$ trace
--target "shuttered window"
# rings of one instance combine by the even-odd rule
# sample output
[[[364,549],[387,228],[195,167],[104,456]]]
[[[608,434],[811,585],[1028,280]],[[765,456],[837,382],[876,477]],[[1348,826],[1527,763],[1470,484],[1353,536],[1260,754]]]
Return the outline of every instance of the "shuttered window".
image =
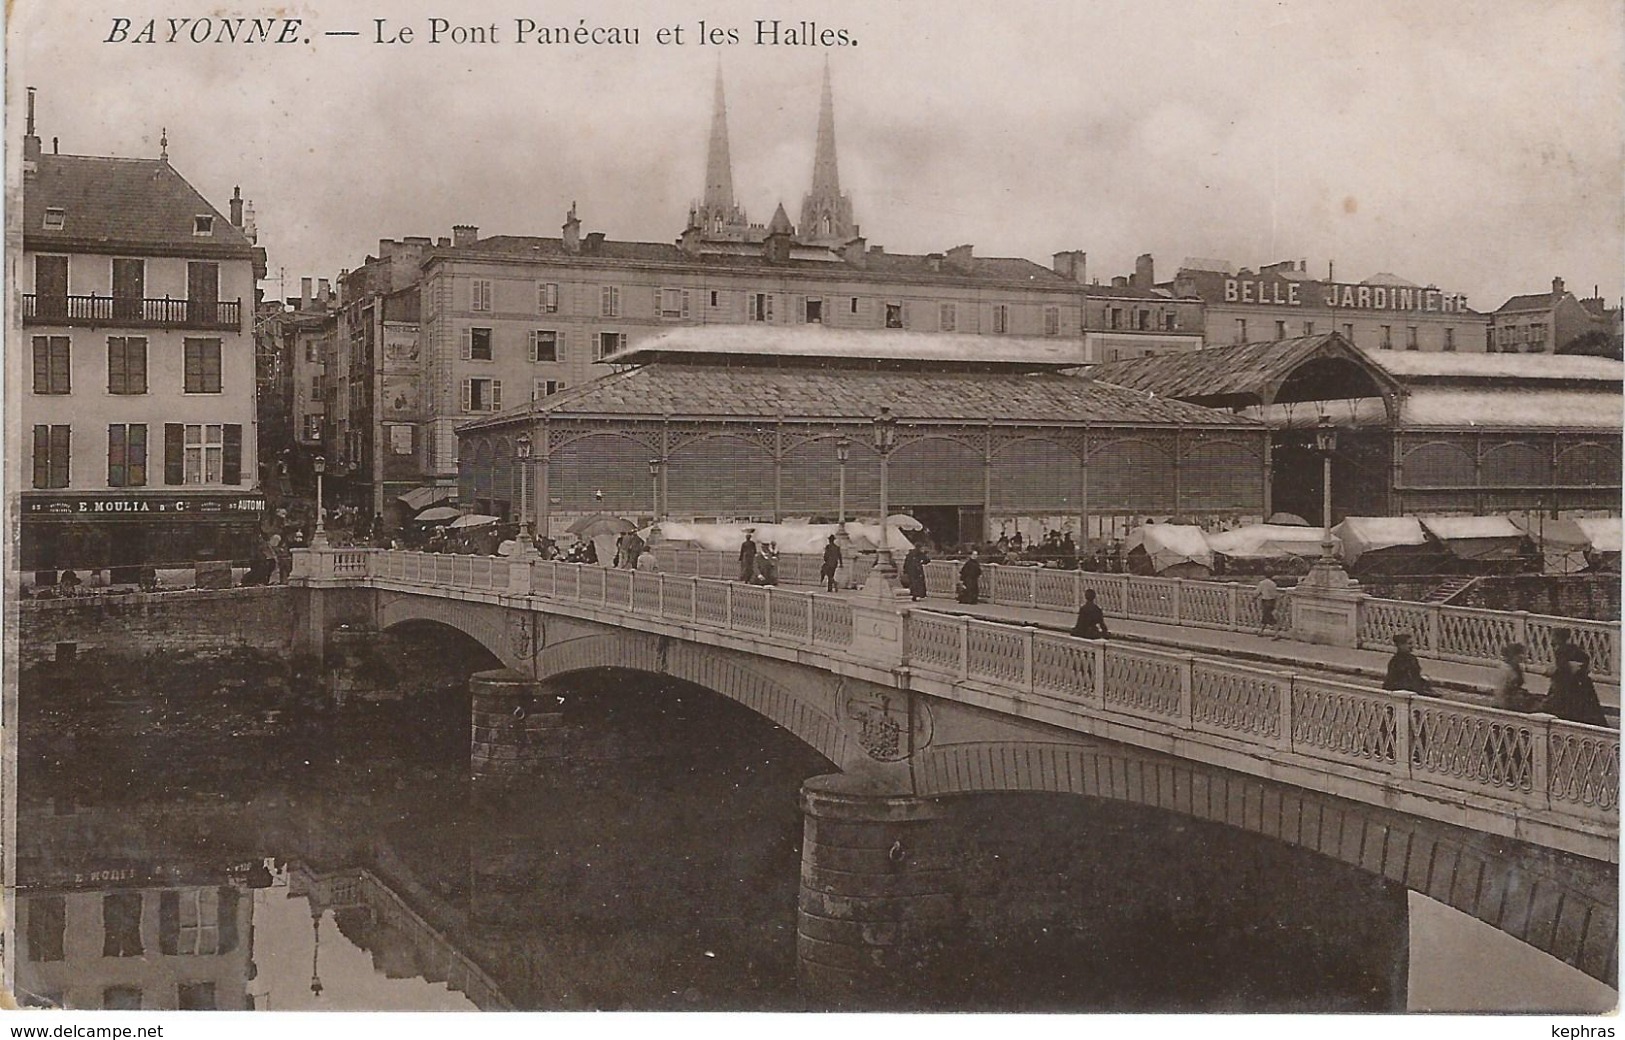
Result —
[[[470,309],[474,311],[487,312],[492,311],[492,281],[485,279],[476,279],[471,282]]]
[[[221,354],[221,339],[193,339],[189,338],[184,341],[184,393],[222,393]]]
[[[559,312],[559,285],[555,283],[538,283],[538,312],[550,314]]]
[[[185,429],[184,424],[176,423],[166,423],[164,427],[164,484],[169,485],[180,485],[184,483],[184,463]]]
[[[557,362],[559,358],[559,332],[551,330],[532,330],[529,335],[529,361],[534,362]]]
[[[34,425],[33,430],[33,488],[65,488],[69,486],[71,475],[70,457],[71,449],[71,428],[67,425]]]
[[[35,336],[32,341],[33,353],[33,393],[38,394],[64,395],[71,393],[71,352],[69,336]]]
[[[147,429],[146,424],[110,424],[108,428],[108,486],[113,487],[137,487],[146,485]]]
[[[138,395],[148,393],[147,370],[147,339],[143,337],[108,337],[108,393],[118,395]]]

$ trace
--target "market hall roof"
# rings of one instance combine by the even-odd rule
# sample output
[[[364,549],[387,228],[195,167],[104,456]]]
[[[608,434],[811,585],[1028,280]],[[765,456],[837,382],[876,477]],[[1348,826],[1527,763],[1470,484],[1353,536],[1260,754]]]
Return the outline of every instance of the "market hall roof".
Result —
[[[1277,341],[1248,343],[1096,364],[1087,373],[1097,381],[1220,408],[1236,408],[1285,402],[1366,397],[1394,398],[1400,386],[1392,375],[1336,332]]]
[[[1006,374],[942,371],[927,372],[821,367],[732,367],[658,362],[608,375],[502,413],[459,426],[460,434],[545,417],[570,418],[796,421],[869,420],[886,407],[903,423],[1074,426],[1177,426],[1189,428],[1262,429],[1256,420],[1074,376],[1049,373]]]
[[[141,159],[48,154],[38,157],[36,170],[26,173],[24,188],[24,247],[30,251],[113,252],[254,260],[257,247],[164,159]],[[209,234],[195,234],[195,220],[201,216],[211,217]],[[60,210],[61,227],[47,227],[47,210]]]
[[[642,363],[660,360],[711,362],[746,359],[810,361],[956,364],[1033,369],[1063,369],[1084,365],[1083,343],[1076,338],[999,336],[956,333],[927,333],[896,330],[837,329],[819,324],[776,326],[759,324],[699,326],[674,329],[640,341],[603,359],[606,364]]]
[[[1304,402],[1337,401],[1326,413],[1338,424],[1386,424],[1413,429],[1521,428],[1621,430],[1625,362],[1587,356],[1371,351],[1352,347],[1335,332],[1321,336],[1162,355],[1095,365],[1086,371],[1093,379],[1212,406],[1241,408],[1275,428],[1314,426],[1321,410],[1293,406]],[[1310,363],[1329,356],[1348,359],[1343,373],[1364,372],[1364,379],[1336,380],[1324,366],[1314,371]]]

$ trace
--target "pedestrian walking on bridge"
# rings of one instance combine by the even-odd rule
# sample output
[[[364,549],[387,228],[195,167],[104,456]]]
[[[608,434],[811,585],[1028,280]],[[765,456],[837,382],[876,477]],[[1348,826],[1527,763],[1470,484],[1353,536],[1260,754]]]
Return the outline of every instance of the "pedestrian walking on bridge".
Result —
[[[1267,629],[1273,639],[1281,639],[1276,615],[1277,605],[1281,595],[1280,588],[1271,576],[1267,575],[1256,586],[1260,612],[1260,621],[1259,634],[1263,635]]]
[[[1103,611],[1098,605],[1096,591],[1092,588],[1084,590],[1084,603],[1080,608],[1076,622],[1071,634],[1078,637],[1090,639],[1103,639],[1109,636]]]

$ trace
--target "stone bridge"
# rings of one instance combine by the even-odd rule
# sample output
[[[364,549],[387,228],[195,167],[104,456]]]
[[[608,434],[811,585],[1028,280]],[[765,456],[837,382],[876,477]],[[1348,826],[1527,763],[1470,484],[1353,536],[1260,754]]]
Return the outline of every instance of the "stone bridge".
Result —
[[[1083,639],[851,597],[542,561],[365,550],[316,550],[296,554],[298,639],[318,651],[337,627],[383,630],[426,621],[473,636],[505,666],[474,678],[473,761],[477,774],[519,769],[547,750],[550,725],[541,688],[570,673],[611,667],[670,677],[711,689],[774,722],[825,756],[839,772],[806,783],[800,934],[802,983],[819,994],[857,995],[918,961],[920,948],[957,926],[948,843],[932,839],[932,822],[951,814],[952,796],[993,792],[1052,792],[1139,806],[1224,825],[1330,858],[1399,892],[1414,890],[1465,912],[1612,985],[1616,984],[1619,738],[1616,732],[1208,658]]]

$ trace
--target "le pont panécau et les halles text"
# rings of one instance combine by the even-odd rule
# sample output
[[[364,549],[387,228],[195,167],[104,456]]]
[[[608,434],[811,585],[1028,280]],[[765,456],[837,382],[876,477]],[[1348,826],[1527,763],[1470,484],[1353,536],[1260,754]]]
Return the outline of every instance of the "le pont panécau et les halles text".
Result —
[[[318,37],[353,38],[376,45],[503,45],[634,46],[651,43],[662,46],[790,46],[832,48],[857,47],[857,37],[847,28],[810,20],[756,19],[744,25],[720,25],[705,19],[656,25],[608,25],[581,18],[571,20],[523,17],[487,22],[432,17],[414,21],[380,18],[338,28],[325,23],[320,29],[306,19],[287,17],[195,17],[137,18],[116,17],[109,19],[103,44],[309,45]]]

